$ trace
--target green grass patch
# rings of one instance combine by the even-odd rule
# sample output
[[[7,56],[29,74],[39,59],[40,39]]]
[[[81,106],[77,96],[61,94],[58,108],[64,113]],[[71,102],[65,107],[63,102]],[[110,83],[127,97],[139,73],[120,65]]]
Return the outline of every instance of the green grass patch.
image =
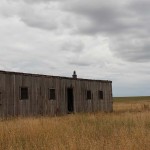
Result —
[[[113,101],[116,102],[131,102],[144,101],[149,101],[150,100],[150,96],[138,96],[136,97],[113,97]]]

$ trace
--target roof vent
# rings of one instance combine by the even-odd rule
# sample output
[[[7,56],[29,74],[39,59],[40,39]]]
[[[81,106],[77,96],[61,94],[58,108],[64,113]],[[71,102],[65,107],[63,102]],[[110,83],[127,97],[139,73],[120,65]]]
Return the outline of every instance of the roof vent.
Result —
[[[75,79],[77,79],[76,71],[74,71],[72,77]]]

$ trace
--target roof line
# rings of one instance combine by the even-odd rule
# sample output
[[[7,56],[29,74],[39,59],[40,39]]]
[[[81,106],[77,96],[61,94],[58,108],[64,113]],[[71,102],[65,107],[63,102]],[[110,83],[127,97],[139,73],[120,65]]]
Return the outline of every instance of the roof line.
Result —
[[[51,77],[63,79],[79,80],[81,80],[93,81],[104,82],[111,82],[112,84],[112,81],[108,80],[103,80],[91,79],[77,78],[75,79],[71,77],[57,76],[50,75],[38,74],[28,73],[20,72],[6,71],[0,70],[0,73],[9,74],[16,74],[20,75],[33,76],[38,76]]]

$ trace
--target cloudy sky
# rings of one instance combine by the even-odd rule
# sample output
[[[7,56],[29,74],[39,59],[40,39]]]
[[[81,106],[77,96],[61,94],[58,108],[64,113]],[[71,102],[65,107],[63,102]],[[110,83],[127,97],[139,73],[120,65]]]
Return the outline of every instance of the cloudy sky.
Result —
[[[73,71],[76,70],[79,77],[84,78],[100,79],[113,80],[113,96],[120,96],[150,95],[150,0],[110,0],[106,1],[102,0],[25,0],[0,0],[0,70],[25,72],[32,73],[46,74],[64,76],[71,76]]]

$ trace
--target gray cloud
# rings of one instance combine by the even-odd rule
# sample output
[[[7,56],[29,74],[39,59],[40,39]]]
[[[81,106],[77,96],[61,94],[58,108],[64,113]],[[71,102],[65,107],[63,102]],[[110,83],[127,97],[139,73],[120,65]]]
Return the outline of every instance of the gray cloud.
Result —
[[[45,3],[47,2],[51,2],[48,0],[44,1],[40,0],[36,1],[35,5],[33,5],[35,1],[29,0],[26,1],[22,0],[16,0],[12,1],[8,0],[2,0],[2,3],[0,3],[0,15],[11,18],[15,17],[19,18],[19,21],[21,21],[28,26],[33,28],[37,28],[47,30],[53,31],[58,29],[59,24],[60,26],[60,20],[61,22],[60,16],[62,16],[58,4],[52,3]],[[42,2],[44,4],[39,4],[38,2]]]
[[[84,45],[81,41],[77,40],[72,41],[68,40],[69,41],[64,42],[61,48],[62,50],[68,52],[81,53],[83,51],[84,47]]]
[[[52,3],[52,4],[35,5],[25,4],[24,4],[26,7],[26,9],[24,9],[20,10],[18,14],[21,20],[22,21],[27,25],[31,27],[47,30],[53,31],[58,29],[60,24],[61,16],[62,16],[58,6]]]
[[[23,2],[31,4],[35,4],[44,3],[55,2],[62,1],[60,0],[13,0],[15,2],[20,3],[18,2]],[[11,0],[5,0],[5,1],[9,2],[13,1]]]
[[[22,0],[23,1],[27,3],[33,3],[37,4],[38,3],[42,3],[55,2],[62,2],[62,0]],[[64,1],[66,0],[63,0]]]
[[[39,3],[40,2],[45,3],[50,2],[55,0],[35,0],[37,1],[33,0],[23,0],[24,2],[29,3]],[[57,1],[58,0],[56,0],[56,1]]]
[[[141,17],[141,15],[148,16],[149,16],[150,2],[149,0],[144,0],[140,1],[136,0],[135,0],[131,1],[131,3],[129,4],[129,8],[135,12],[136,13],[140,15]]]
[[[22,12],[20,18],[21,16],[21,21],[22,21],[27,25],[31,27],[36,28],[48,30],[54,30],[58,28],[56,20],[52,17],[51,19],[48,19],[48,16],[46,16],[39,14],[35,12],[31,13],[33,14],[31,16],[30,13]]]
[[[149,0],[138,1],[140,0],[124,0],[126,1],[114,0],[105,1],[101,0],[56,0],[0,0],[0,51],[0,69],[4,70],[56,75],[71,76],[73,70],[76,70],[79,77],[84,78],[90,78],[112,80],[113,82],[113,91],[115,95],[148,95],[149,91],[150,85],[148,84],[150,80],[149,76],[150,58],[150,40],[149,36],[150,32]]]
[[[86,28],[86,24],[84,24],[83,27],[80,28],[80,26],[78,27],[80,32],[84,32],[88,34],[92,32],[90,31],[93,30],[93,33],[91,34],[96,34],[103,33],[108,34],[120,32],[124,29],[128,28],[129,25],[127,23],[125,24],[123,19],[121,18],[124,17],[124,19],[128,19],[129,18],[131,14],[130,13],[125,11],[126,7],[125,9],[120,2],[111,0],[108,4],[108,2],[100,1],[95,1],[97,0],[91,1],[89,0],[85,1],[83,0],[83,1],[79,3],[79,1],[71,1],[73,2],[69,4],[71,5],[66,5],[64,6],[66,10],[74,13],[77,14],[82,17],[83,20],[86,19],[91,23],[91,26],[89,26],[89,30],[88,31],[88,26],[84,31],[84,25],[85,25]]]
[[[124,59],[128,61],[139,62],[148,62],[150,58],[150,38],[135,37],[133,38],[129,37],[125,37],[118,39],[118,37],[112,40],[110,48],[112,48],[114,50],[114,54],[117,56],[122,57],[120,58]]]
[[[72,60],[68,62],[70,65],[81,66],[88,67],[92,64],[89,62],[87,62],[83,60],[79,60],[75,59],[77,60]]]
[[[3,1],[5,7],[1,10],[4,16],[10,16],[13,14],[18,16],[23,23],[30,27],[34,28],[38,28],[43,30],[54,31],[59,31],[59,33],[67,31],[80,35],[97,36],[101,35],[109,38],[109,42],[110,48],[115,55],[120,57],[125,60],[130,61],[142,62],[149,61],[150,58],[149,53],[149,46],[150,38],[149,40],[150,29],[149,22],[150,24],[149,7],[150,2],[147,0],[140,1],[136,0],[127,0],[123,2],[114,0],[110,0],[109,3],[101,0],[97,1],[98,0],[85,0],[81,1],[77,0],[67,0],[62,3],[55,3],[50,0],[40,0],[36,1],[30,0],[23,1],[26,2],[22,4],[23,0],[17,2],[17,0],[13,2],[8,0],[9,4]],[[80,51],[83,47],[80,45],[75,43],[71,45],[70,43],[64,43],[61,49],[72,51]],[[38,4],[33,6],[32,3]],[[44,3],[41,5],[37,3]],[[48,2],[51,3],[44,4]]]
[[[129,0],[122,2],[114,0],[107,2],[94,0],[94,1],[87,0],[83,0],[82,2],[72,0],[68,5],[64,5],[64,9],[74,14],[79,17],[81,21],[76,23],[77,28],[76,32],[79,34],[83,34],[92,36],[95,35],[102,35],[107,36],[110,40],[110,47],[112,51],[116,55],[127,61],[144,62],[150,60],[149,48],[150,38],[149,40],[150,28],[149,24],[150,20],[149,11],[150,1],[146,0],[142,1],[135,0],[133,1]],[[135,41],[139,41],[135,45]]]

